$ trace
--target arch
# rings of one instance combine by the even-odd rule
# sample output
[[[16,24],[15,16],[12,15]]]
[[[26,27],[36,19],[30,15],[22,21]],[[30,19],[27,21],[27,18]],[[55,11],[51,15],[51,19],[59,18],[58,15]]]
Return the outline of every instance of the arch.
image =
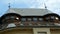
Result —
[[[21,19],[21,15],[14,13],[6,13],[8,14],[3,14],[5,15],[1,16],[1,21],[3,24],[9,23],[6,21],[12,22],[13,20],[17,21],[15,20],[19,21]],[[4,22],[5,22],[6,23],[4,23]]]
[[[52,13],[44,15],[44,17],[45,21],[56,22],[58,22],[60,20],[59,15],[54,13]]]
[[[2,19],[8,16],[15,16],[13,15],[20,17],[22,16],[16,13],[8,13],[3,15],[2,14],[1,19]]]
[[[55,16],[59,17],[59,15],[55,13],[49,13],[43,16],[45,17],[49,16],[52,15],[50,16]]]

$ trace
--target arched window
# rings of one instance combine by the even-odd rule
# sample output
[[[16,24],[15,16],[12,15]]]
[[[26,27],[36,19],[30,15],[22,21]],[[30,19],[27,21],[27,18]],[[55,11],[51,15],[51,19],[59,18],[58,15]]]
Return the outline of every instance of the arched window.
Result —
[[[21,16],[19,14],[13,13],[6,13],[8,14],[4,14],[1,18],[1,22],[4,24],[15,23],[13,24],[18,25],[20,22]]]
[[[55,18],[55,16],[48,16],[50,17],[49,20],[50,22],[54,22]]]
[[[45,17],[45,21],[50,22],[55,22],[56,20],[59,21],[59,15],[55,14],[46,14]]]
[[[2,21],[4,22],[11,23],[20,21],[20,18],[16,16],[6,16],[4,20]]]

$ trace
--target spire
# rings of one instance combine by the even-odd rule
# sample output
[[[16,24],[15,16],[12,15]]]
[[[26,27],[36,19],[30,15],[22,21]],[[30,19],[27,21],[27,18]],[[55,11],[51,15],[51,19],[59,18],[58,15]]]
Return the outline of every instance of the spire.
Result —
[[[10,3],[8,3],[9,4],[8,7],[10,13],[10,7],[11,9]]]
[[[10,2],[8,7],[10,10],[11,5],[10,7]]]
[[[44,4],[45,9],[47,9],[47,7],[45,3]]]

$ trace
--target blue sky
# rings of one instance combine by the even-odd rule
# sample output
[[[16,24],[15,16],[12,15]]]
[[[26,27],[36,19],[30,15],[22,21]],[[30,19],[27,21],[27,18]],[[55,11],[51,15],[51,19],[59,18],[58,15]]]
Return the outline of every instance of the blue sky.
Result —
[[[60,0],[0,0],[0,16],[1,16],[8,10],[8,6],[9,4],[7,3],[11,3],[11,8],[44,8],[44,2],[46,4],[47,8],[48,9],[55,13],[59,14],[60,16]]]

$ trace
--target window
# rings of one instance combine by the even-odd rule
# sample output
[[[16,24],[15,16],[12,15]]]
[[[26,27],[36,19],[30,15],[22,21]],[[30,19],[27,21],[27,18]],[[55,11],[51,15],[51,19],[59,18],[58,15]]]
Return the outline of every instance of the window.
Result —
[[[43,18],[39,18],[39,21],[43,21]]]
[[[44,18],[47,20],[51,18],[49,17]]]
[[[33,21],[37,21],[38,19],[37,18],[33,18]]]
[[[31,18],[27,18],[28,21],[32,21],[32,19]]]
[[[10,19],[10,20],[16,19],[16,17],[15,16],[7,16],[7,17],[5,17],[5,19]],[[18,17],[17,17],[18,18]]]
[[[13,16],[9,17],[12,18],[16,18]]]
[[[21,21],[26,21],[26,18],[22,18]]]
[[[55,18],[55,16],[50,16],[50,17],[49,21],[52,22],[54,22]]]
[[[45,17],[45,21],[47,22],[50,21],[50,17]]]
[[[9,19],[9,16],[8,16],[6,17],[5,18],[5,19]]]
[[[47,32],[38,32],[38,34],[47,34]]]
[[[54,19],[54,16],[49,17],[52,19]]]
[[[47,16],[49,17],[45,17],[45,20],[49,22],[54,22],[55,18],[55,16]]]

